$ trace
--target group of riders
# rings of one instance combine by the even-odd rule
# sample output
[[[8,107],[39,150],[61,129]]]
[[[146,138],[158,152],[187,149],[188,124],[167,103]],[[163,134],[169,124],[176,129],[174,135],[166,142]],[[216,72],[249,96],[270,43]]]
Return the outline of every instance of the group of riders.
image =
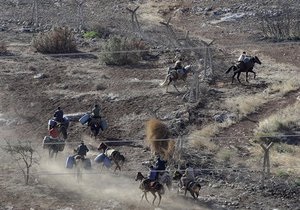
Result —
[[[67,129],[69,122],[68,120],[65,116],[64,118],[64,113],[60,105],[54,113],[52,121],[55,122],[51,125],[49,125],[49,133],[52,138],[58,138],[59,136],[58,126],[65,126]],[[103,129],[100,122],[101,120],[101,116],[100,114],[101,110],[99,105],[97,104],[95,104],[91,112],[90,118],[87,123],[91,128],[92,131],[94,125],[95,126],[99,126],[99,129],[103,130]],[[75,149],[77,155],[84,157],[89,150],[88,149],[84,143],[85,142],[81,142],[77,149]]]
[[[155,182],[159,181],[159,177],[166,173],[166,169],[167,161],[163,160],[159,155],[157,158],[154,166],[152,165],[149,166],[150,171],[149,172],[147,179],[150,186],[151,187],[153,186]],[[189,163],[186,163],[186,168],[183,175],[182,176],[179,183],[180,184],[180,188],[183,189],[187,187],[188,183],[196,181],[195,180],[194,170]]]
[[[173,70],[174,70],[180,75],[184,75],[186,73],[186,69],[184,68],[183,63],[182,65],[183,60],[184,59],[180,58],[176,60],[174,67],[169,68],[168,74]],[[250,61],[251,56],[249,55],[244,51],[243,51],[241,55],[239,57],[237,61],[238,61],[238,65],[240,65],[242,69],[243,67],[246,63]]]

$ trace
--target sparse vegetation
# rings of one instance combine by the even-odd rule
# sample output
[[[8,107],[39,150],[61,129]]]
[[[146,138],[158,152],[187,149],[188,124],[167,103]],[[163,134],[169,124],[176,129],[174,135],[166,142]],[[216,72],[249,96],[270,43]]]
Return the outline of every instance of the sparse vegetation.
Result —
[[[7,51],[7,46],[5,42],[0,41],[0,55],[4,55],[7,54],[8,50]]]
[[[258,127],[255,132],[259,139],[261,140],[270,141],[270,140],[275,141],[288,141],[288,137],[285,137],[281,138],[280,135],[291,135],[300,126],[300,111],[299,113],[300,107],[300,103],[296,102],[296,103],[284,109],[277,112],[266,119],[260,122]],[[271,137],[275,134],[277,136],[273,137]],[[289,137],[293,139],[293,136]]]
[[[9,153],[14,161],[16,161],[19,168],[22,172],[24,176],[25,184],[29,184],[30,170],[34,164],[38,164],[38,160],[39,159],[35,158],[36,152],[34,148],[32,146],[30,141],[21,142],[19,141],[15,143],[14,144],[9,141],[6,141],[6,146],[1,147],[5,152]]]
[[[85,39],[92,39],[100,36],[99,35],[97,32],[93,31],[87,31],[89,32],[85,32],[83,36],[84,36]]]
[[[108,65],[123,65],[136,64],[140,61],[147,50],[147,48],[144,42],[136,39],[135,38],[131,38],[116,36],[112,36],[114,37],[109,38],[107,42],[105,44],[103,48],[104,53],[103,51],[101,54],[101,61]]]
[[[261,14],[260,16],[261,20],[261,30],[264,36],[267,38],[273,39],[278,41],[283,40],[299,40],[300,38],[300,24],[299,19],[300,15],[299,11],[292,11],[288,5],[282,5],[282,10],[270,11]]]
[[[74,37],[72,31],[68,28],[60,27],[56,27],[51,30],[51,31],[44,33],[39,33],[32,41],[32,46],[39,52],[47,54],[68,53],[72,53],[77,52],[77,49]]]

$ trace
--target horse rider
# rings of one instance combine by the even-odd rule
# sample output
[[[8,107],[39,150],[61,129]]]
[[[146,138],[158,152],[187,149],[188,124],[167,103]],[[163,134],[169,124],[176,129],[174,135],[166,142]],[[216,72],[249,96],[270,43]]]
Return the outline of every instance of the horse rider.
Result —
[[[63,123],[64,121],[63,115],[64,115],[63,111],[60,106],[59,106],[55,112],[54,115],[54,120],[58,122]]]
[[[195,180],[194,171],[194,170],[190,165],[188,162],[186,165],[186,169],[180,181],[181,187],[186,187],[186,185],[190,182]]]
[[[158,173],[153,165],[152,165],[149,167],[150,171],[148,176],[149,184],[151,188],[157,179],[157,175]]]
[[[159,155],[155,164],[155,170],[157,171],[156,176],[156,178],[157,180],[160,174],[163,174],[166,169],[166,165],[167,161],[162,160],[160,157]]]
[[[88,151],[89,153],[89,150],[86,145],[85,145],[83,141],[82,141],[80,145],[79,144],[76,150],[76,153],[78,154],[75,154],[80,156],[84,159],[87,153]]]
[[[248,55],[247,54],[244,50],[240,56],[239,55],[238,62],[240,66],[241,64],[242,68],[245,64],[246,63],[250,60],[250,56]]]
[[[100,108],[98,104],[95,104],[93,109],[92,110],[92,117],[95,118],[101,118],[100,113]]]

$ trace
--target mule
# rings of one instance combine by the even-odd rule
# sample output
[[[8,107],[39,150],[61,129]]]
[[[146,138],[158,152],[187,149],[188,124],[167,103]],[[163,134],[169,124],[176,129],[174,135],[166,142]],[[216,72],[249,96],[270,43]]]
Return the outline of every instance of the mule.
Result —
[[[90,126],[91,136],[94,136],[92,137],[96,138],[100,132],[100,129],[102,129],[101,126],[101,122],[99,121],[100,122],[96,121],[92,121],[88,123],[89,128]]]
[[[241,72],[246,72],[246,82],[250,82],[248,80],[248,73],[250,72],[254,74],[254,79],[256,78],[256,74],[253,70],[255,63],[259,64],[260,65],[262,64],[258,57],[256,56],[252,57],[250,57],[249,61],[245,63],[243,62],[241,62],[237,64],[231,66],[225,73],[228,74],[232,69],[234,72],[234,73],[232,77],[232,84],[234,81],[234,79],[237,74],[237,80],[241,83],[240,79],[239,79]]]
[[[184,188],[184,194],[186,197],[187,191],[189,191],[193,198],[196,199],[198,198],[200,189],[201,189],[201,185],[196,181],[192,180],[194,181],[191,181],[187,182],[185,186],[183,186]],[[175,180],[179,180],[180,182],[180,180],[183,175],[180,171],[175,171],[174,174],[173,179]],[[178,192],[179,192],[181,188],[182,190],[182,187],[179,181],[178,188]]]
[[[157,197],[156,194],[157,193],[159,198],[158,205],[159,206],[161,202],[162,195],[163,195],[165,191],[163,185],[157,181],[156,181],[152,183],[151,182],[150,180],[143,176],[141,172],[138,172],[136,176],[135,181],[140,181],[139,190],[140,188],[143,192],[141,199],[141,202],[145,196],[146,201],[149,203],[149,201],[147,197],[147,193],[150,192],[154,197],[153,202],[152,200],[152,205],[154,205],[154,203]]]
[[[125,157],[118,151],[110,148],[106,144],[102,142],[98,147],[97,149],[103,151],[103,155],[104,154],[116,164],[116,166],[114,172],[118,169],[121,171],[121,165],[122,167],[125,161]]]
[[[77,182],[81,182],[82,180],[82,175],[84,167],[84,160],[85,160],[83,156],[77,155],[75,157],[75,176],[77,180]]]
[[[168,74],[167,75],[165,79],[160,85],[161,86],[167,86],[166,88],[166,92],[168,92],[168,88],[171,83],[172,83],[174,87],[177,91],[178,92],[180,92],[176,86],[175,84],[177,80],[184,80],[182,81],[186,82],[187,77],[190,72],[192,72],[193,73],[191,65],[187,65],[189,66],[186,66],[182,69],[174,70],[176,69],[169,68]]]
[[[55,144],[51,144],[48,148],[49,152],[49,157],[50,159],[54,157],[56,158],[54,159],[56,159],[59,149],[59,145]]]

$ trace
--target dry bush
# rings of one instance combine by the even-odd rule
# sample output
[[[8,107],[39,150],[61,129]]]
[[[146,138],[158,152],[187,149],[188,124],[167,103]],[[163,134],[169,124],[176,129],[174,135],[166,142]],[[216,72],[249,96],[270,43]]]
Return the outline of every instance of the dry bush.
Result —
[[[4,55],[8,53],[7,47],[6,43],[1,41],[0,44],[0,55]]]
[[[284,82],[275,83],[275,81],[269,89],[269,94],[274,93],[281,93],[279,94],[283,95],[292,91],[296,90],[300,88],[300,79],[299,81],[298,77],[290,77],[286,79],[284,79]]]
[[[156,119],[151,119],[146,122],[146,141],[151,150],[152,153],[156,153],[164,157],[164,159],[168,160],[173,155],[175,148],[175,142],[174,140],[170,140],[169,137],[170,133],[168,127],[160,121]]]
[[[77,49],[74,37],[72,32],[70,29],[61,27],[56,27],[51,30],[51,31],[44,33],[39,33],[37,37],[34,38],[32,42],[32,46],[39,52],[47,54],[68,53],[72,53],[77,52]]]
[[[282,134],[292,134],[299,129],[300,125],[300,111],[299,113],[300,107],[300,103],[296,101],[296,103],[283,109],[272,115],[260,122],[258,127],[255,131],[255,135],[257,136],[259,142],[260,141],[268,141],[266,142],[274,141],[278,141],[291,142],[299,140],[299,138],[291,136],[292,137],[286,138],[288,137],[283,138],[277,135]]]
[[[263,34],[266,38],[269,38],[277,40],[296,40],[300,39],[300,21],[299,23],[300,14],[297,10],[297,8],[294,12],[288,5],[282,5],[284,9],[265,12],[259,15],[260,16],[261,24],[261,30]]]
[[[252,113],[256,111],[260,106],[266,102],[267,102],[267,100],[264,94],[258,93],[260,94],[258,94],[251,96],[239,96],[230,98],[225,101],[225,107],[229,110],[238,114],[239,117],[247,116],[247,115]]]
[[[148,49],[147,45],[143,41],[132,38],[115,36],[111,36],[108,40],[103,47],[104,52],[103,54],[102,52],[100,57],[102,61],[103,62],[108,65],[121,65],[136,64],[147,54],[148,50]]]

